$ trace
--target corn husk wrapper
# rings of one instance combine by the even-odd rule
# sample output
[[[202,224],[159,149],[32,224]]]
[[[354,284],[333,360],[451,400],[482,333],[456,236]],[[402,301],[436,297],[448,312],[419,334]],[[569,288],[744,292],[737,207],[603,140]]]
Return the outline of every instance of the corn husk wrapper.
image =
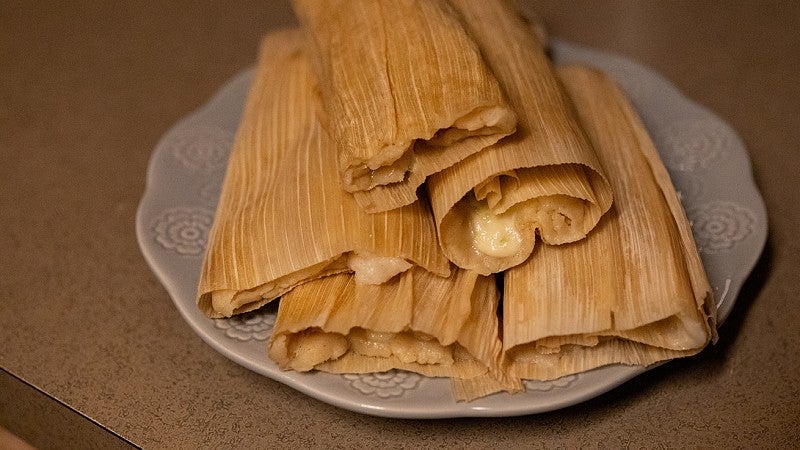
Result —
[[[360,205],[370,212],[383,211],[411,203],[416,199],[416,191],[427,176],[451,165],[514,131],[516,120],[514,112],[507,106],[497,82],[485,65],[476,46],[468,37],[445,0],[293,0],[294,9],[306,33],[310,56],[318,79],[332,134],[339,145],[339,164],[344,188],[353,193]]]
[[[578,67],[560,69],[560,76],[576,106],[583,124],[593,142],[615,191],[614,205],[586,240],[560,246],[538,246],[531,260],[505,272],[503,309],[504,351],[511,375],[528,379],[551,379],[613,363],[647,365],[668,359],[695,354],[715,338],[715,308],[710,287],[691,234],[691,230],[670,179],[644,127],[620,91],[600,72]]]
[[[257,308],[302,282],[318,277],[355,269],[356,265],[374,273],[387,265],[389,277],[413,264],[443,276],[449,275],[449,262],[441,255],[428,205],[420,201],[382,214],[367,215],[340,186],[335,145],[319,121],[320,103],[309,63],[302,50],[302,36],[299,30],[281,30],[266,37],[262,44],[259,60],[231,155],[204,260],[198,288],[198,305],[210,317],[228,316]]]
[[[300,371],[317,370],[335,373],[369,373],[398,369],[412,371],[432,377],[472,378],[498,371],[501,346],[496,312],[499,296],[493,277],[484,277],[468,271],[456,270],[450,278],[438,277],[415,267],[380,285],[370,286],[356,283],[350,274],[340,274],[311,281],[299,286],[282,297],[269,346],[269,356],[283,369]]]
[[[485,274],[501,271],[527,260],[536,242],[536,230],[546,244],[559,244],[584,238],[611,204],[613,195],[592,147],[578,121],[571,105],[556,77],[539,40],[511,5],[503,1],[451,0],[471,37],[477,42],[485,59],[497,77],[518,117],[516,133],[444,170],[429,177],[427,184],[443,251],[456,265]],[[481,218],[474,212],[486,208],[491,218],[510,222],[496,234],[482,235]],[[490,251],[481,249],[480,240],[488,240]]]

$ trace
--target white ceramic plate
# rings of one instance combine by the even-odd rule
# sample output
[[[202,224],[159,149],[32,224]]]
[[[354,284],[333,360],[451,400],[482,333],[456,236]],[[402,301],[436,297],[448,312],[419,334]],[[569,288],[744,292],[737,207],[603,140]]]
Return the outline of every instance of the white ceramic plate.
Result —
[[[451,397],[449,382],[404,372],[364,375],[335,375],[320,373],[297,373],[280,371],[266,356],[266,346],[277,308],[270,305],[256,312],[229,319],[208,319],[195,308],[195,291],[207,235],[213,219],[228,156],[252,74],[248,70],[231,79],[204,107],[177,123],[161,140],[150,159],[146,189],[137,213],[137,236],[144,256],[166,288],[186,321],[206,343],[237,363],[323,401],[357,412],[387,417],[432,418],[471,416],[507,416],[537,413],[565,407],[599,395],[647,370],[639,367],[609,366],[549,382],[526,382],[526,392],[514,395],[497,394],[468,403],[456,403]],[[558,41],[553,43],[553,56],[559,63],[583,63],[608,72],[628,94],[649,129],[681,195],[705,265],[717,298],[721,322],[730,312],[741,285],[756,262],[766,240],[767,224],[763,202],[753,181],[747,152],[737,134],[724,122],[690,100],[659,75],[624,58]]]

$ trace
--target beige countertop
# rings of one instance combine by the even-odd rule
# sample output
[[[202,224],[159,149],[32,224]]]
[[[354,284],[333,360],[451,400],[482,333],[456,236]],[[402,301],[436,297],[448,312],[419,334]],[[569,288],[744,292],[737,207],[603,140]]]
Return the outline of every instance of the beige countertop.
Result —
[[[0,250],[0,425],[39,447],[108,447],[132,445],[150,448],[313,447],[638,447],[796,447],[800,441],[800,308],[796,306],[800,252],[795,234],[800,228],[800,38],[800,7],[792,1],[533,1],[555,36],[622,55],[652,68],[734,127],[746,144],[770,216],[768,245],[721,332],[720,343],[697,356],[659,367],[599,397],[565,409],[538,415],[494,419],[396,420],[364,416],[327,405],[233,363],[204,343],[186,324],[141,255],[134,232],[136,208],[143,193],[148,160],[159,137],[177,121],[205,102],[230,76],[253,64],[260,35],[277,25],[294,23],[287,2],[128,2],[112,4],[82,0],[73,2],[6,1],[0,4]]]

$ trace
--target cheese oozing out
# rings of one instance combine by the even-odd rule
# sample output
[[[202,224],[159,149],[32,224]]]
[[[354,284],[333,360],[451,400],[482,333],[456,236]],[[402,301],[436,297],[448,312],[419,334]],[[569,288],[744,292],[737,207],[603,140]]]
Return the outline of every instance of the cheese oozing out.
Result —
[[[373,255],[368,253],[357,253],[353,252],[348,258],[347,263],[349,267],[354,273],[354,279],[357,284],[361,284],[378,285],[386,282],[398,274],[403,272],[411,268],[412,264],[402,258],[396,257],[389,257]]]
[[[517,226],[515,207],[501,214],[496,214],[491,211],[485,201],[478,201],[473,199],[470,203],[469,214],[469,227],[474,248],[485,255],[502,258],[512,256],[520,250],[523,242],[523,237]]]
[[[384,332],[378,332],[355,328],[348,337],[353,351],[365,356],[385,358],[393,356],[405,363],[434,364],[444,364],[448,365],[453,363],[453,350],[451,346],[443,346],[434,338],[428,335],[406,331],[398,333]]]

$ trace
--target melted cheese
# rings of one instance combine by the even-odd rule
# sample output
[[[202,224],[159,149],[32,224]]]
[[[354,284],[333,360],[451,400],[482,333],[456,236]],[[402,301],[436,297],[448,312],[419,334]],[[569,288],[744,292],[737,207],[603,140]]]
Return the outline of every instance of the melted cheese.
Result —
[[[411,268],[412,264],[402,258],[396,257],[386,257],[360,253],[354,253],[349,256],[347,264],[354,273],[354,279],[357,284],[363,284],[378,285],[384,283],[396,275],[405,271]]]
[[[510,257],[519,251],[523,241],[522,236],[516,224],[516,214],[511,210],[501,214],[494,214],[488,207],[485,201],[475,201],[470,201],[469,223],[473,246],[478,251],[492,257]]]

